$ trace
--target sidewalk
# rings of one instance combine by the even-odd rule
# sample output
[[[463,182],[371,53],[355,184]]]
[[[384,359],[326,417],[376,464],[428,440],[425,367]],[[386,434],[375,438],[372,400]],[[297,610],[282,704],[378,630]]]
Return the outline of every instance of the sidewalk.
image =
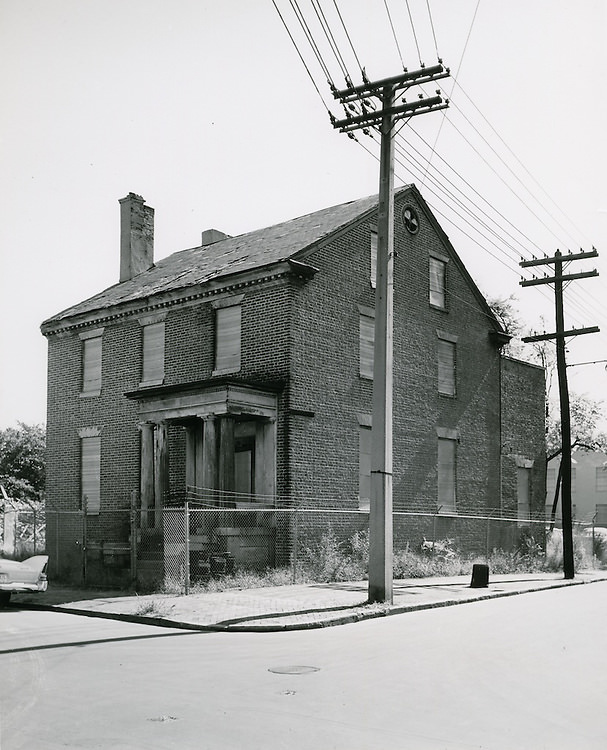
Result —
[[[73,613],[189,629],[261,632],[316,628],[345,624],[370,618],[532,592],[559,587],[607,581],[607,570],[591,570],[578,573],[573,580],[564,580],[562,573],[549,573],[490,576],[488,588],[470,588],[470,576],[447,578],[410,579],[393,581],[393,604],[367,604],[367,582],[296,585],[176,596],[162,594],[136,595],[55,587],[50,583],[48,592],[37,595],[16,595],[13,600],[14,607],[22,604]]]

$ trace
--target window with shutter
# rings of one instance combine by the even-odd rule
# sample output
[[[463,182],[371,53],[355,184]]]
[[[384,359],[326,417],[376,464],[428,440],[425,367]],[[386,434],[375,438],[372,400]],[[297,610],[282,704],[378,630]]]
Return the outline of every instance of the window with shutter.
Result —
[[[429,303],[433,306],[442,309],[446,309],[446,263],[438,258],[430,257],[429,262]]]
[[[456,394],[456,346],[455,342],[445,340],[439,338],[438,343],[438,391],[440,394],[454,397]]]
[[[607,465],[603,465],[595,468],[596,476],[596,492],[607,492]]]
[[[99,514],[100,508],[100,470],[101,458],[100,454],[101,444],[101,439],[99,435],[94,437],[85,437],[81,438],[81,490],[82,508],[86,507],[87,514]]]
[[[518,466],[517,469],[517,516],[519,520],[528,520],[530,516],[530,490],[531,470],[528,468]]]
[[[456,440],[444,438],[438,438],[438,506],[442,512],[455,512],[456,508]]]
[[[359,359],[360,377],[371,379],[373,378],[374,359],[374,342],[375,322],[374,318],[368,315],[361,314],[359,321]]]
[[[369,510],[370,506],[371,488],[371,438],[372,432],[370,427],[359,425],[359,509],[364,510]]]
[[[82,393],[86,395],[99,395],[101,388],[102,358],[102,336],[91,337],[82,340]]]
[[[143,334],[142,385],[151,385],[161,384],[164,379],[165,345],[165,322],[153,323],[142,327]]]
[[[216,310],[216,319],[215,374],[239,371],[241,366],[241,305],[223,307]]]

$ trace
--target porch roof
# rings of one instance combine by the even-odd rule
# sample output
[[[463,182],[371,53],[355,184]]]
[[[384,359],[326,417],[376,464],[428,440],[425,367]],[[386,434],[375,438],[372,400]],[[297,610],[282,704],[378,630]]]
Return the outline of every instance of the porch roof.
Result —
[[[261,382],[241,380],[230,378],[214,378],[214,379],[140,389],[125,393],[126,397],[139,402],[139,416],[142,421],[154,421],[177,420],[192,417],[200,418],[223,415],[259,417],[274,419],[277,414],[277,397],[285,385],[283,381]]]

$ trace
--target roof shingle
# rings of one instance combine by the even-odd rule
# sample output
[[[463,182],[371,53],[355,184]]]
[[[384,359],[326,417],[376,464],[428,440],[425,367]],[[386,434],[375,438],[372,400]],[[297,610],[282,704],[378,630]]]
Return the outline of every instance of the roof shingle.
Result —
[[[152,297],[156,295],[196,286],[229,275],[259,268],[290,259],[375,208],[378,201],[377,194],[311,213],[285,222],[219,241],[209,246],[196,247],[176,252],[160,260],[150,269],[124,282],[112,286],[96,295],[49,318],[42,324],[43,330],[69,318]]]

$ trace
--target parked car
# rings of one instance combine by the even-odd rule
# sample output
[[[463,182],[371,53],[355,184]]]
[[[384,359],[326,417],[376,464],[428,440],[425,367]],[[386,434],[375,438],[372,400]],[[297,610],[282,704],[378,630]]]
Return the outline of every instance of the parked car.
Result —
[[[46,591],[48,585],[46,572],[49,559],[47,555],[36,555],[21,562],[0,558],[0,606],[6,606],[9,602],[12,593],[29,593]]]

